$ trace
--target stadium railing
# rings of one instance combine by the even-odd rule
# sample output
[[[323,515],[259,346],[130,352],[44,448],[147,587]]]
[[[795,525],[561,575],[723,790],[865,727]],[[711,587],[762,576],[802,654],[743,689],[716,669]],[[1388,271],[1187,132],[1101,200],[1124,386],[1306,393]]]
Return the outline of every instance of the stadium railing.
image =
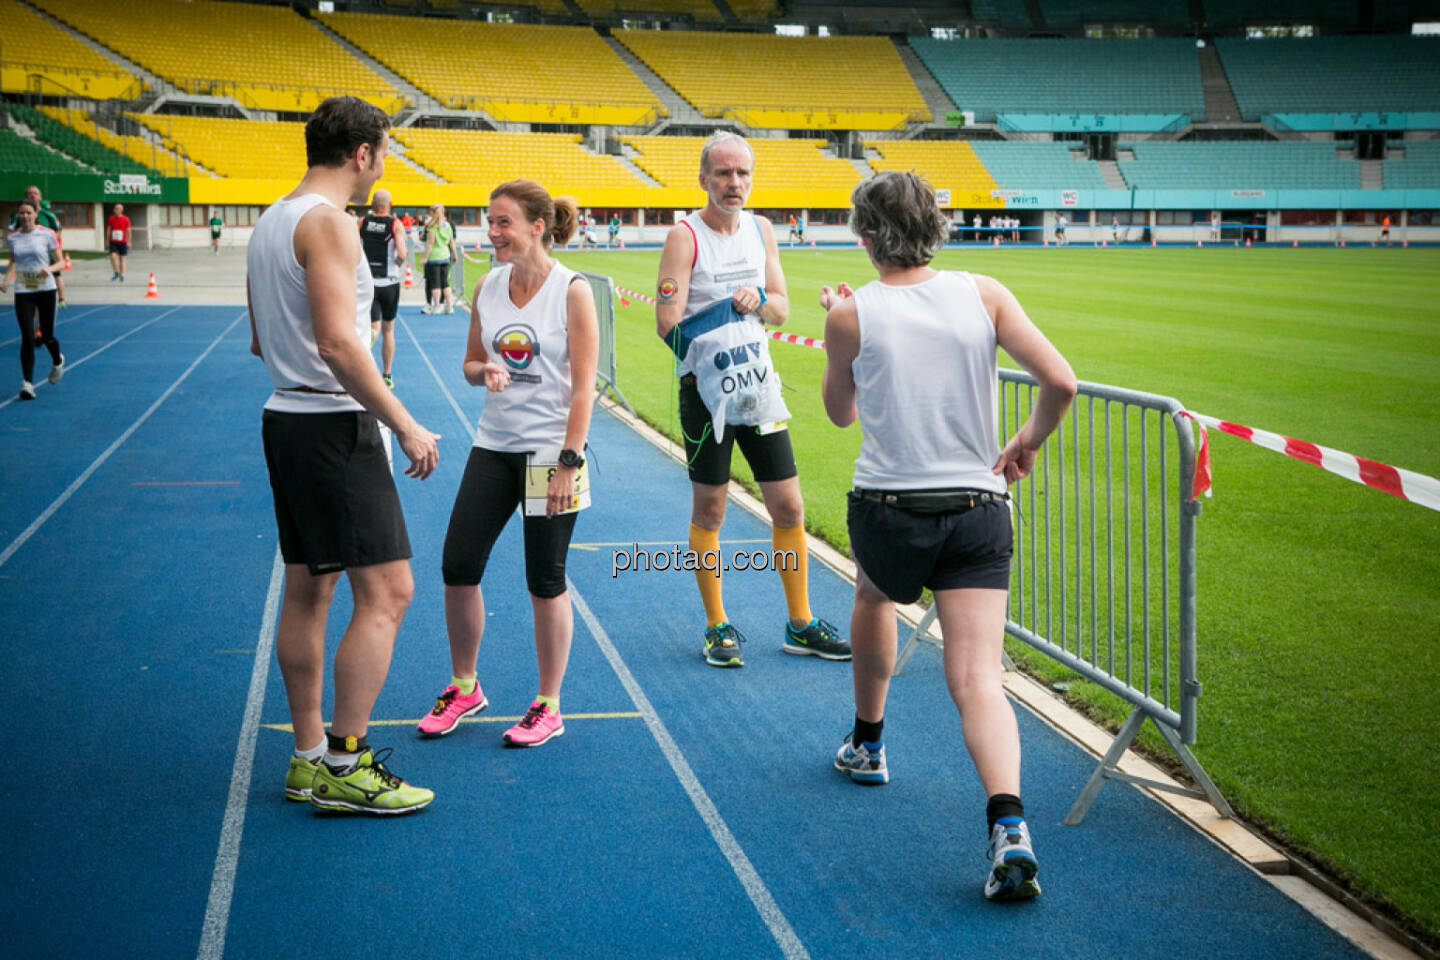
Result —
[[[610,391],[632,416],[636,416],[635,411],[618,386],[618,372],[615,330],[615,303],[616,295],[612,277],[586,273],[584,275],[591,286],[595,301],[599,331],[599,345],[596,381],[600,393]]]
[[[1193,495],[1197,456],[1192,425],[1180,415],[1184,407],[1174,398],[1082,381],[1070,413],[1043,447],[1032,474],[1011,488],[1015,534],[1007,635],[1044,654],[1130,705],[1130,715],[1064,819],[1067,824],[1079,824],[1108,778],[1210,801],[1224,817],[1234,813],[1188,747],[1196,742],[1197,704],[1201,691],[1197,662],[1196,611],[1196,521],[1201,507]],[[1181,787],[1126,775],[1116,766],[1149,718],[1199,787]],[[1000,433],[1006,437],[1028,418],[1037,394],[1037,382],[1024,372],[1000,370]],[[942,645],[929,631],[938,612],[933,604],[899,653],[894,673],[898,675],[921,642]]]
[[[110,73],[89,69],[71,68],[40,63],[8,61],[0,65],[0,90],[46,96],[72,97],[82,99],[107,100],[113,99],[126,100],[133,99],[141,94],[145,85],[136,77],[121,71]]]

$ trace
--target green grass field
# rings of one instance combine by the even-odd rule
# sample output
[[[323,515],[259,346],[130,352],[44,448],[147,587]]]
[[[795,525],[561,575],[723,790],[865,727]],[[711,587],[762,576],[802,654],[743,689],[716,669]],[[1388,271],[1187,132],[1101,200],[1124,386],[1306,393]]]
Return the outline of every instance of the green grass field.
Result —
[[[1215,490],[1198,523],[1200,705],[1197,756],[1240,813],[1344,879],[1353,891],[1388,907],[1429,940],[1440,932],[1440,731],[1425,711],[1440,676],[1440,514],[1212,431]],[[1440,475],[1440,250],[1147,249],[983,250],[942,252],[935,265],[990,274],[1007,284],[1083,379],[1175,396],[1191,410],[1315,442],[1430,475]],[[830,426],[819,399],[822,352],[773,342],[772,353],[785,385],[810,530],[846,549],[844,502],[861,433]],[[653,333],[653,309],[637,302],[616,311],[620,387],[645,419],[678,439],[670,354]],[[791,300],[790,332],[822,337],[823,316],[816,299],[821,283],[867,282],[874,273],[859,250],[782,252]],[[619,285],[653,293],[658,252],[561,253],[568,266],[613,276]],[[1124,718],[1119,702],[1080,682],[1067,694],[1114,727]],[[1051,661],[1015,644],[1028,669],[1050,682],[1067,674]],[[821,612],[844,625],[849,611]],[[1167,752],[1147,727],[1146,745]],[[748,483],[742,458],[736,475]]]

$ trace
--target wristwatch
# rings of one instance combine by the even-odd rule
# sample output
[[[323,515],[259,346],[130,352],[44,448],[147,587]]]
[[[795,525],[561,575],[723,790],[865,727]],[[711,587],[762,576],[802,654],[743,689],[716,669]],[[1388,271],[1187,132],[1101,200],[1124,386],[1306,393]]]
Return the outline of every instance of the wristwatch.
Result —
[[[567,467],[576,468],[582,467],[585,461],[581,454],[574,450],[569,448],[565,448],[560,453],[558,459],[559,464]]]

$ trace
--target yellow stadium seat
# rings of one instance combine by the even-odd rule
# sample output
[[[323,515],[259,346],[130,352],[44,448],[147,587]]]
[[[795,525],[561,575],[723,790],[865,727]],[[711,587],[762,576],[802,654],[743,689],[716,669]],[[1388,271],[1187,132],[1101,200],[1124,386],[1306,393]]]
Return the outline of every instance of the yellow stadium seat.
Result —
[[[321,21],[448,108],[484,111],[498,121],[538,123],[577,123],[634,126],[652,123],[665,113],[664,107],[627,65],[593,30],[583,27],[508,24],[350,13],[319,14]]]
[[[929,110],[890,40],[882,37],[803,37],[687,31],[620,30],[613,35],[705,115],[730,118],[753,128],[888,130],[903,128],[909,121],[930,121]]]
[[[2,60],[0,64],[0,90],[97,99],[129,99],[138,96],[143,88],[142,82],[64,30],[15,0],[0,0],[0,22],[6,26]]]
[[[163,146],[139,136],[123,137],[94,123],[89,113],[82,110],[45,106],[37,108],[52,118],[99,142],[105,146],[165,176],[174,177],[205,177],[210,175],[206,170]]]
[[[876,171],[916,172],[936,189],[950,189],[952,205],[958,208],[1003,208],[1004,200],[991,195],[998,185],[967,141],[918,141],[873,140],[864,142],[865,147],[878,151],[882,156],[869,162]]]
[[[145,0],[141,3],[120,3],[113,0],[36,0],[36,4],[81,32],[98,39],[121,54],[190,93],[233,97],[244,106],[262,110],[309,112],[325,97],[346,94],[360,97],[393,114],[403,106],[404,98],[386,81],[288,8],[206,0]]]
[[[846,160],[825,156],[822,152],[827,142],[820,139],[780,139],[755,137],[747,140],[756,156],[753,174],[755,186],[750,203],[757,207],[844,207],[849,205],[849,195],[861,178],[857,169]],[[633,161],[649,175],[669,187],[698,187],[699,157],[705,141],[704,137],[626,136],[621,142],[637,151]]]

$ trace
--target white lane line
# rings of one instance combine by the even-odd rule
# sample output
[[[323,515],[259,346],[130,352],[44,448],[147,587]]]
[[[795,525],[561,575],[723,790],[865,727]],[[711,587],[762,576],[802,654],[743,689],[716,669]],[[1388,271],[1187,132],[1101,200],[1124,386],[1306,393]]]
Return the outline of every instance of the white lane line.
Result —
[[[197,957],[201,960],[220,960],[223,956],[253,766],[255,746],[277,624],[284,573],[283,559],[277,545],[233,768],[217,853]]]
[[[796,934],[746,854],[730,830],[647,697],[568,575],[567,585],[573,604],[643,718],[652,735],[709,831],[782,951],[787,960],[809,960],[809,954]],[[470,423],[407,325],[406,330],[460,421],[469,429]]]
[[[217,346],[229,332],[247,314],[242,314],[224,329],[172,384],[103,452],[18,536],[0,553],[0,566],[4,565],[44,524],[89,478],[160,406]]]
[[[468,419],[441,377],[428,355],[421,346],[413,331],[402,315],[398,315],[398,321],[403,327],[449,403],[466,430],[466,434],[462,435],[468,437],[472,427]]]
[[[63,319],[57,319],[54,326],[57,328],[73,320],[79,319],[112,305],[102,304],[93,307],[85,311],[73,314],[66,313]],[[20,338],[18,335],[0,343],[0,347],[8,346],[20,343]]]
[[[809,955],[746,854],[730,830],[647,697],[572,581],[567,576],[567,584],[573,604],[637,708],[673,771],[783,953],[787,960],[808,960]]]
[[[114,345],[174,312],[181,307],[176,306],[144,322],[112,340],[83,357],[66,363],[65,370],[66,374],[90,359]],[[14,395],[0,403],[0,409],[18,400],[18,395]],[[35,384],[36,389],[50,385],[43,380]]]

